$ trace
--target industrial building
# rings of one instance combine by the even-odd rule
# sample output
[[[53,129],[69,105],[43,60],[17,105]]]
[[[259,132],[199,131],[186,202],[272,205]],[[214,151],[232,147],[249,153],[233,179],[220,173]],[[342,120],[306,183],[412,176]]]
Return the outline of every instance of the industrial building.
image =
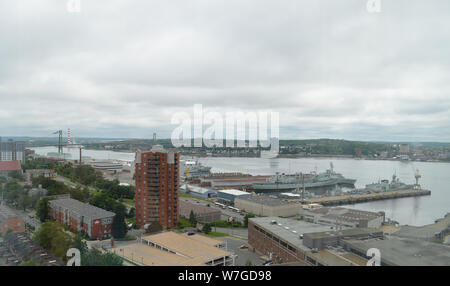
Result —
[[[20,162],[20,161],[15,160],[17,161],[0,161],[0,176],[8,178],[11,171],[17,171],[21,173],[22,173],[22,170]]]
[[[295,216],[299,214],[300,204],[265,195],[253,195],[249,196],[242,196],[235,198],[234,205],[237,208],[248,213],[254,214],[258,216],[281,216],[286,217]]]
[[[221,211],[216,209],[201,205],[193,204],[185,200],[180,199],[179,203],[180,209],[180,215],[186,218],[190,217],[191,210],[193,212],[198,222],[209,223],[214,222],[220,220],[221,216]]]
[[[24,142],[17,141],[13,141],[12,138],[5,142],[2,142],[2,138],[0,136],[0,161],[18,161],[22,163],[25,162],[25,155]]]
[[[375,229],[368,229],[364,228],[350,229],[343,226],[338,230],[330,226],[284,218],[274,217],[262,217],[260,218],[250,218],[248,226],[248,241],[250,249],[261,255],[265,256],[277,264],[301,261],[313,265],[321,266],[332,265],[348,266],[355,265],[366,265],[367,259],[350,252],[334,250],[333,246],[339,243],[339,240],[330,242],[326,239],[319,236],[327,233],[331,237],[349,238],[356,237],[382,237],[383,233]],[[315,244],[304,240],[307,235],[321,237],[322,248],[315,247]]]
[[[104,239],[112,236],[112,225],[115,214],[97,207],[69,198],[67,199],[58,199],[49,201],[50,209],[50,216],[57,221],[64,225],[68,225],[72,230],[87,234],[91,238]]]
[[[200,187],[186,184],[180,187],[180,192],[183,193],[204,198],[212,198],[217,196],[217,192],[212,190],[208,188]]]
[[[16,233],[24,232],[25,230],[25,225],[23,219],[21,218],[8,207],[0,203],[0,232],[3,237],[9,230],[11,230]]]
[[[299,214],[305,221],[322,224],[333,225],[340,225],[350,227],[375,228],[381,226],[385,220],[385,212],[373,212],[351,209],[339,207],[321,207],[319,208],[302,208],[299,210]]]
[[[218,203],[219,202],[228,205],[234,205],[235,199],[239,197],[244,197],[252,195],[250,193],[234,189],[224,189],[226,190],[221,190],[217,192]]]
[[[229,266],[234,265],[234,257],[231,252],[227,251],[222,241],[196,234],[192,235],[175,233],[176,232],[164,232],[156,234],[141,237],[139,242],[118,247],[111,249],[114,253],[133,261],[138,264],[149,266]]]
[[[381,254],[381,266],[450,266],[450,246],[433,242],[417,239],[390,236],[384,239],[369,239],[365,240],[347,239],[342,240],[340,243],[343,248],[350,253],[353,253],[360,256],[365,256],[369,248],[378,248]]]
[[[138,228],[147,227],[152,223],[157,222],[164,228],[172,228],[177,225],[179,216],[179,208],[178,203],[179,199],[180,179],[179,169],[180,159],[180,154],[177,152],[165,150],[161,145],[154,145],[150,152],[136,152],[135,164],[136,188],[135,202],[136,216],[136,225]]]

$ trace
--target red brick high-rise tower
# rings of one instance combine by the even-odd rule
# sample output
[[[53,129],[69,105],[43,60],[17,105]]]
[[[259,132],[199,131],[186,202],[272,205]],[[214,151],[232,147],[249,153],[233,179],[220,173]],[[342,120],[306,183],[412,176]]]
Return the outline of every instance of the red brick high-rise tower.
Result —
[[[140,228],[153,222],[159,222],[165,228],[172,228],[177,226],[179,215],[179,158],[180,156],[178,152],[165,150],[161,145],[154,145],[150,152],[136,152],[135,164],[136,184],[135,204],[136,212],[136,226]]]

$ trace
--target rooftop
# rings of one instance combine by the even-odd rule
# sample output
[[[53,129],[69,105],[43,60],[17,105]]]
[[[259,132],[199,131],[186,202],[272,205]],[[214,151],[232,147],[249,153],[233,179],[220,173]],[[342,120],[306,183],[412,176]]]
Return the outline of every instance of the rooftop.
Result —
[[[246,195],[250,195],[250,193],[234,189],[226,189],[218,191],[218,193],[223,193],[232,195],[237,196]]]
[[[201,194],[204,194],[210,192],[216,193],[215,192],[210,189],[197,186],[191,185],[183,185],[182,188],[187,189],[185,190],[189,189],[189,191]]]
[[[146,265],[171,266],[192,266],[205,265],[206,262],[222,258],[230,255],[230,252],[224,250],[213,246],[224,242],[196,234],[189,236],[185,234],[180,234],[173,232],[163,232],[156,234],[142,237],[143,243],[136,243],[124,246],[114,248],[114,251],[119,254],[124,253],[126,257],[131,257],[132,252],[135,261],[141,262]],[[154,243],[165,248],[171,252],[166,251],[147,245],[146,241]]]
[[[381,255],[381,262],[389,264],[405,266],[450,266],[450,246],[426,241],[424,240],[404,238],[391,236],[383,240],[378,239],[364,240],[345,240],[347,243],[365,253],[370,248],[379,248]]]
[[[272,206],[289,205],[296,205],[296,203],[291,202],[283,200],[278,198],[274,198],[266,195],[253,195],[251,196],[250,196],[239,198],[240,199],[260,204],[268,206]]]
[[[21,166],[19,161],[0,161],[0,171],[15,171],[13,170],[19,171],[21,170]]]
[[[302,209],[302,213],[303,212],[322,215],[324,218],[328,218],[334,220],[339,219],[337,220],[350,221],[358,221],[362,219],[366,219],[371,220],[384,215],[383,214],[374,212],[364,211],[340,207],[322,207],[320,208],[306,210]]]
[[[50,201],[51,205],[57,206],[69,209],[71,211],[81,215],[95,219],[107,218],[115,216],[115,213],[93,206],[89,204],[83,203],[77,200],[68,198],[66,199],[59,199]]]
[[[283,218],[277,217],[261,217],[257,218],[250,218],[249,220],[275,235],[295,246],[303,250],[307,251],[311,250],[309,248],[303,245],[303,239],[300,239],[300,235],[308,233],[312,233],[329,231],[331,230],[330,226],[323,225],[290,219]],[[343,229],[347,229],[344,226]]]
[[[192,211],[196,214],[200,214],[215,213],[221,213],[219,210],[205,206],[201,205],[194,204],[182,199],[179,200],[180,208],[180,212],[193,210]]]

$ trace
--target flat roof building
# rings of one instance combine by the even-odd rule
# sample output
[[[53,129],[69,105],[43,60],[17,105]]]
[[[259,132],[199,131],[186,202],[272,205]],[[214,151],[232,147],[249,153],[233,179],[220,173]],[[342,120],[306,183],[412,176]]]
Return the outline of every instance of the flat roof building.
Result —
[[[300,204],[272,197],[265,195],[252,195],[250,196],[242,196],[235,198],[234,203],[235,207],[248,213],[251,213],[260,216],[281,216],[285,217],[294,216],[298,215]]]
[[[194,235],[181,234],[173,232],[164,232],[153,235],[143,236],[138,243],[121,246],[113,248],[113,252],[143,265],[152,266],[224,266],[234,265],[233,254],[223,249],[223,242],[196,234]]]
[[[380,250],[381,256],[381,266],[450,266],[450,246],[427,241],[419,239],[414,239],[391,236],[389,236],[384,239],[370,239],[366,240],[344,239],[341,243],[344,249],[359,256],[365,256],[369,248],[376,248]]]
[[[248,196],[252,195],[250,193],[234,189],[224,189],[226,190],[221,190],[217,192],[218,201],[227,205],[234,205],[235,198],[240,197]]]
[[[209,223],[214,222],[220,220],[221,216],[221,211],[213,208],[201,205],[194,204],[182,199],[180,199],[179,203],[180,211],[180,215],[186,218],[190,217],[191,210],[193,212],[195,216],[197,221],[202,222]]]
[[[357,237],[358,238],[370,236],[375,237],[383,235],[381,231],[374,229],[355,228],[351,229],[344,227],[340,230],[341,235],[332,235],[338,232],[330,226],[284,218],[274,217],[263,217],[259,218],[250,218],[248,226],[248,242],[251,250],[255,251],[271,260],[277,264],[300,261],[313,265],[323,266],[330,265],[340,265],[344,266],[357,265],[365,265],[367,260],[356,255],[345,251],[338,251],[333,249],[345,233],[345,238]],[[306,240],[308,236],[318,239],[323,239],[323,245],[322,249],[317,248]],[[331,241],[326,240],[327,237],[335,237],[335,240]]]
[[[212,190],[211,189],[197,186],[185,184],[186,185],[181,186],[180,188],[180,192],[189,194],[195,196],[206,198],[216,197],[217,196],[217,192]]]
[[[299,214],[305,221],[317,223],[321,224],[336,225],[340,225],[350,227],[367,227],[372,228],[381,226],[385,219],[385,215],[384,212],[372,212],[359,210],[340,207],[320,207],[318,208],[303,208],[299,209]]]

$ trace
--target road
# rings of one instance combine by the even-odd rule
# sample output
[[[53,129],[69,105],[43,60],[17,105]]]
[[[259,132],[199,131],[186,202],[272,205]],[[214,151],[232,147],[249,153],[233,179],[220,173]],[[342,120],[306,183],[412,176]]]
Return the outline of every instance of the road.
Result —
[[[227,250],[238,256],[235,259],[235,266],[244,266],[249,259],[253,265],[260,265],[264,262],[262,258],[256,253],[251,251],[247,248],[241,249],[241,246],[248,246],[247,240],[238,239],[231,237],[221,237],[216,239],[223,240],[226,244]]]

